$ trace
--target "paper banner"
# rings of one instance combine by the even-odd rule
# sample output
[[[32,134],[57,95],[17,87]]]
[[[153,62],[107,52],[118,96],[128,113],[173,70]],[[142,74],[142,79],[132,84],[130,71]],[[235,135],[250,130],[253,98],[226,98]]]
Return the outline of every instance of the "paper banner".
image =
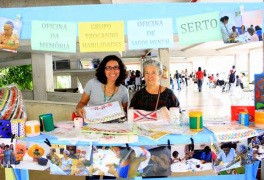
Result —
[[[119,21],[121,22],[87,22],[79,23],[78,26],[79,34],[79,38],[80,52],[97,52],[118,51],[123,51],[125,50],[124,37],[124,22]]]
[[[75,53],[76,51],[76,24],[74,23],[59,22],[43,21],[32,21],[32,29],[31,42],[31,46],[32,50],[52,51],[61,52],[68,52]]]
[[[168,48],[173,46],[173,32],[172,21],[171,17],[166,19],[159,19],[137,20],[132,20],[127,22],[128,30],[128,43],[129,49],[140,49],[161,48]]]
[[[176,19],[177,29],[178,29],[179,41],[181,45],[189,45],[204,42],[217,40],[221,40],[222,38],[220,30],[219,21],[219,12],[211,12],[213,13],[209,13],[203,14],[190,16],[179,18]]]
[[[19,48],[20,33],[22,28],[22,24],[19,18],[18,18],[15,20],[7,18],[1,17],[0,18],[0,50],[3,50],[13,52],[17,52],[18,46]],[[5,36],[10,36],[10,38],[5,38]]]

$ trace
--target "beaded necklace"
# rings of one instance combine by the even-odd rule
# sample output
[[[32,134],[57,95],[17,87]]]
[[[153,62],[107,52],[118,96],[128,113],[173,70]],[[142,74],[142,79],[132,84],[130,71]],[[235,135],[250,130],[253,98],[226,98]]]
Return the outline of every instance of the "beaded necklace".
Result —
[[[116,87],[115,87],[113,92],[111,96],[110,96],[108,100],[107,101],[106,90],[106,85],[104,85],[104,102],[106,102],[110,101],[113,97],[115,93],[116,88],[115,90]]]

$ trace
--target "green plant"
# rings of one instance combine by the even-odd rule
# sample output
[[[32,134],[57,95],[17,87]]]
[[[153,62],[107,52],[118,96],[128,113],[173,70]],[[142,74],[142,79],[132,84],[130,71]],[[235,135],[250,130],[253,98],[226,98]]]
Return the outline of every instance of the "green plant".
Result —
[[[18,85],[20,90],[33,90],[33,86],[32,71],[32,66],[30,65],[22,65],[24,66],[8,67],[0,69],[0,87],[3,87],[10,84],[14,83]]]

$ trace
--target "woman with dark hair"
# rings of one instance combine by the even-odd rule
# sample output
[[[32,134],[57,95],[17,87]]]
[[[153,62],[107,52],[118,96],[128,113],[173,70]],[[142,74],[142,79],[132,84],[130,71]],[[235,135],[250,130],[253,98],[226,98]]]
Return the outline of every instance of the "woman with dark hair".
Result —
[[[78,116],[84,117],[85,112],[83,108],[85,106],[95,106],[104,104],[108,102],[117,101],[121,103],[124,110],[125,110],[126,112],[129,98],[128,89],[122,84],[126,77],[126,68],[124,64],[121,59],[114,55],[109,55],[104,58],[96,69],[95,78],[89,80],[84,88],[84,92],[79,102],[76,107],[76,112]]]
[[[230,38],[231,32],[229,32],[229,30],[227,26],[229,19],[229,17],[228,16],[224,16],[220,18],[221,23],[220,24],[222,36],[224,43],[228,43],[228,39]]]
[[[179,107],[179,102],[177,98],[172,90],[166,87],[160,85],[160,81],[163,71],[163,70],[162,66],[160,62],[155,60],[147,60],[143,65],[143,69],[144,79],[146,83],[146,87],[141,89],[135,93],[132,99],[130,104],[130,108],[138,109],[148,111],[153,111],[158,109],[162,107],[166,107],[170,110],[170,107]]]

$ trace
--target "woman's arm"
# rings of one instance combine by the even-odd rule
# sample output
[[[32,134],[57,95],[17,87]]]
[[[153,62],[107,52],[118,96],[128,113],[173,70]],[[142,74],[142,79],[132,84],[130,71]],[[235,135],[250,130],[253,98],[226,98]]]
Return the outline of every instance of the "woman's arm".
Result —
[[[76,107],[76,111],[77,115],[81,117],[85,117],[85,112],[83,108],[83,107],[87,105],[90,99],[90,96],[84,92],[82,95],[82,96]]]

